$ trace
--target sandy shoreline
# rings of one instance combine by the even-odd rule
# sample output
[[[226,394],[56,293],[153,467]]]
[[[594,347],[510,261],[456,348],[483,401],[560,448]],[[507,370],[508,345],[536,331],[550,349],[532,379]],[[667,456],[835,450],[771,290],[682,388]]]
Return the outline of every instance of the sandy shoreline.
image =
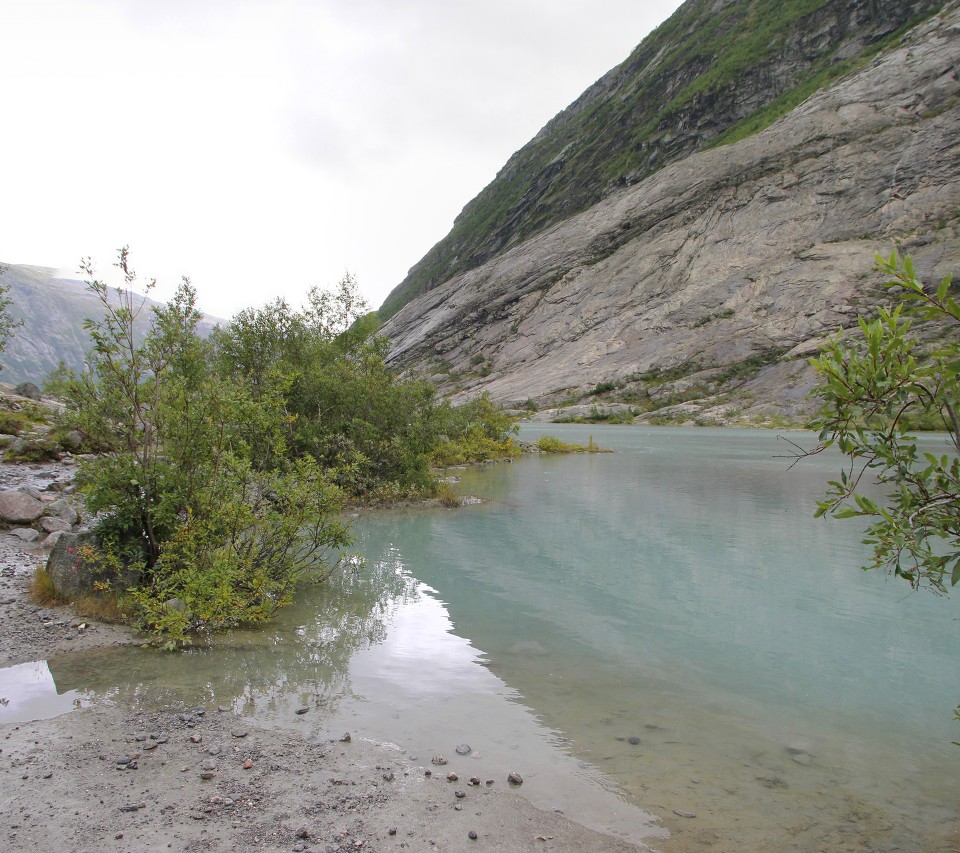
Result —
[[[507,783],[508,767],[494,779],[471,785],[469,765],[452,752],[445,767],[431,764],[431,758],[353,736],[348,742],[324,729],[322,716],[312,711],[297,731],[209,706],[152,708],[100,701],[91,706],[37,722],[0,722],[0,848],[11,851],[213,851],[573,850],[624,851],[643,849],[635,844],[589,830],[556,813],[534,808]],[[0,534],[0,667],[48,659],[60,653],[135,642],[135,637],[124,628],[80,622],[69,608],[38,608],[27,600],[29,577],[46,555],[5,532]]]

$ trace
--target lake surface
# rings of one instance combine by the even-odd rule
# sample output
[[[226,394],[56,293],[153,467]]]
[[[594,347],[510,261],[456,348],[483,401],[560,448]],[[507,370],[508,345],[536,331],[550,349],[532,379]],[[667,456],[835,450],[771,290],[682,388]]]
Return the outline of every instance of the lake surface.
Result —
[[[308,591],[266,631],[239,631],[182,657],[130,649],[60,657],[47,662],[57,690],[77,704],[120,697],[151,703],[208,701],[335,737],[342,731],[403,746],[427,767],[432,754],[445,753],[462,773],[501,780],[513,769],[525,776],[521,792],[539,806],[562,809],[573,819],[671,851],[958,850],[959,723],[951,721],[960,693],[957,596],[942,599],[858,568],[869,556],[856,522],[815,520],[815,500],[839,467],[839,457],[818,456],[788,470],[790,445],[773,431],[564,426],[524,427],[524,439],[547,432],[585,443],[589,435],[614,454],[538,457],[459,471],[458,489],[488,502],[455,510],[396,510],[357,518],[356,534],[367,567]],[[672,837],[648,822],[647,811],[657,815]],[[474,747],[467,759],[453,753],[460,742]],[[810,447],[810,434],[783,433]],[[294,714],[305,703],[315,713]]]

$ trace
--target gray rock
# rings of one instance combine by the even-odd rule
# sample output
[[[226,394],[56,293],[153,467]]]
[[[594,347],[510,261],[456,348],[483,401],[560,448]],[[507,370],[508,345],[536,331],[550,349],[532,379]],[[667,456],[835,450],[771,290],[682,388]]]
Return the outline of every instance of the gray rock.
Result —
[[[42,543],[43,547],[51,550],[66,531],[54,531],[45,538]]]
[[[61,518],[53,517],[46,517],[41,519],[41,529],[48,533],[67,531],[71,530],[71,524]]]
[[[45,506],[41,501],[21,489],[0,491],[0,520],[8,523],[17,524],[31,523],[35,521],[43,514]]]
[[[23,382],[15,386],[14,392],[19,395],[34,400],[38,401],[42,399],[42,393],[40,388],[32,382]]]
[[[49,503],[46,508],[46,512],[48,516],[59,518],[71,525],[77,524],[80,520],[80,516],[74,504],[69,500],[64,498]]]
[[[22,542],[31,543],[37,541],[41,534],[36,530],[32,528],[15,528],[9,531],[11,534],[19,538]]]
[[[64,435],[61,442],[68,447],[75,449],[79,448],[83,443],[84,439],[83,434],[76,430],[71,430]]]
[[[95,534],[90,532],[76,533],[61,532],[48,557],[47,569],[58,592],[66,598],[73,598],[95,591],[96,585],[105,582],[119,590],[129,589],[139,583],[139,572],[132,570],[117,574],[96,557],[99,542]]]

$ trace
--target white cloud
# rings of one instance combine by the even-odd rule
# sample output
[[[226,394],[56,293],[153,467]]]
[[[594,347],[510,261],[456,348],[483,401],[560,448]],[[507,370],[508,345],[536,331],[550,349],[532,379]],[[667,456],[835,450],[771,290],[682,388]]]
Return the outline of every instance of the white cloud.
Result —
[[[192,276],[205,309],[224,315],[282,294],[297,304],[309,285],[331,285],[349,268],[375,307],[449,227],[462,206],[490,181],[508,157],[604,72],[622,60],[650,29],[679,5],[678,0],[642,3],[628,0],[493,0],[455,3],[448,0],[292,0],[245,2],[238,0],[35,0],[4,4],[0,17],[5,46],[0,53],[4,204],[0,205],[0,261],[75,267],[88,254],[107,268],[119,244],[130,243],[137,268],[159,278],[158,296],[168,296],[182,273]]]

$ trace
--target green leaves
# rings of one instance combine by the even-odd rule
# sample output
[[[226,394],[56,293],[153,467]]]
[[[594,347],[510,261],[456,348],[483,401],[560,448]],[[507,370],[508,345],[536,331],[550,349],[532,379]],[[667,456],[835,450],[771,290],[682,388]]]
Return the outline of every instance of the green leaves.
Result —
[[[265,364],[260,385],[219,375],[211,345],[197,336],[196,292],[185,279],[170,302],[153,310],[153,323],[143,339],[134,334],[134,324],[144,307],[126,290],[118,304],[104,284],[93,280],[88,285],[105,307],[105,320],[86,324],[93,344],[84,374],[64,376],[61,384],[75,416],[91,434],[108,436],[109,453],[83,461],[78,476],[89,511],[100,514],[99,532],[109,552],[126,564],[142,567],[142,585],[129,592],[142,626],[161,637],[182,641],[189,632],[214,630],[236,624],[261,621],[290,600],[296,581],[306,573],[328,571],[327,552],[347,545],[350,535],[337,518],[343,499],[334,481],[342,470],[322,467],[309,454],[293,460],[288,453],[291,416],[286,407],[294,376]],[[135,282],[126,250],[121,250],[119,265],[129,286]]]
[[[940,593],[960,581],[960,422],[957,417],[960,364],[960,313],[950,293],[951,280],[945,277],[932,294],[918,280],[911,259],[893,254],[887,259],[877,258],[878,269],[892,277],[887,285],[901,302],[892,311],[880,308],[874,320],[859,319],[860,338],[835,337],[811,363],[821,376],[816,392],[825,402],[825,412],[811,425],[820,432],[821,449],[835,444],[849,461],[839,480],[829,482],[826,497],[818,503],[816,516],[871,519],[864,541],[873,546],[873,562],[864,568],[886,568],[916,588],[925,587]],[[912,424],[945,431],[951,453],[919,453]],[[922,347],[913,321],[925,323],[926,336],[941,339],[939,347]]]

